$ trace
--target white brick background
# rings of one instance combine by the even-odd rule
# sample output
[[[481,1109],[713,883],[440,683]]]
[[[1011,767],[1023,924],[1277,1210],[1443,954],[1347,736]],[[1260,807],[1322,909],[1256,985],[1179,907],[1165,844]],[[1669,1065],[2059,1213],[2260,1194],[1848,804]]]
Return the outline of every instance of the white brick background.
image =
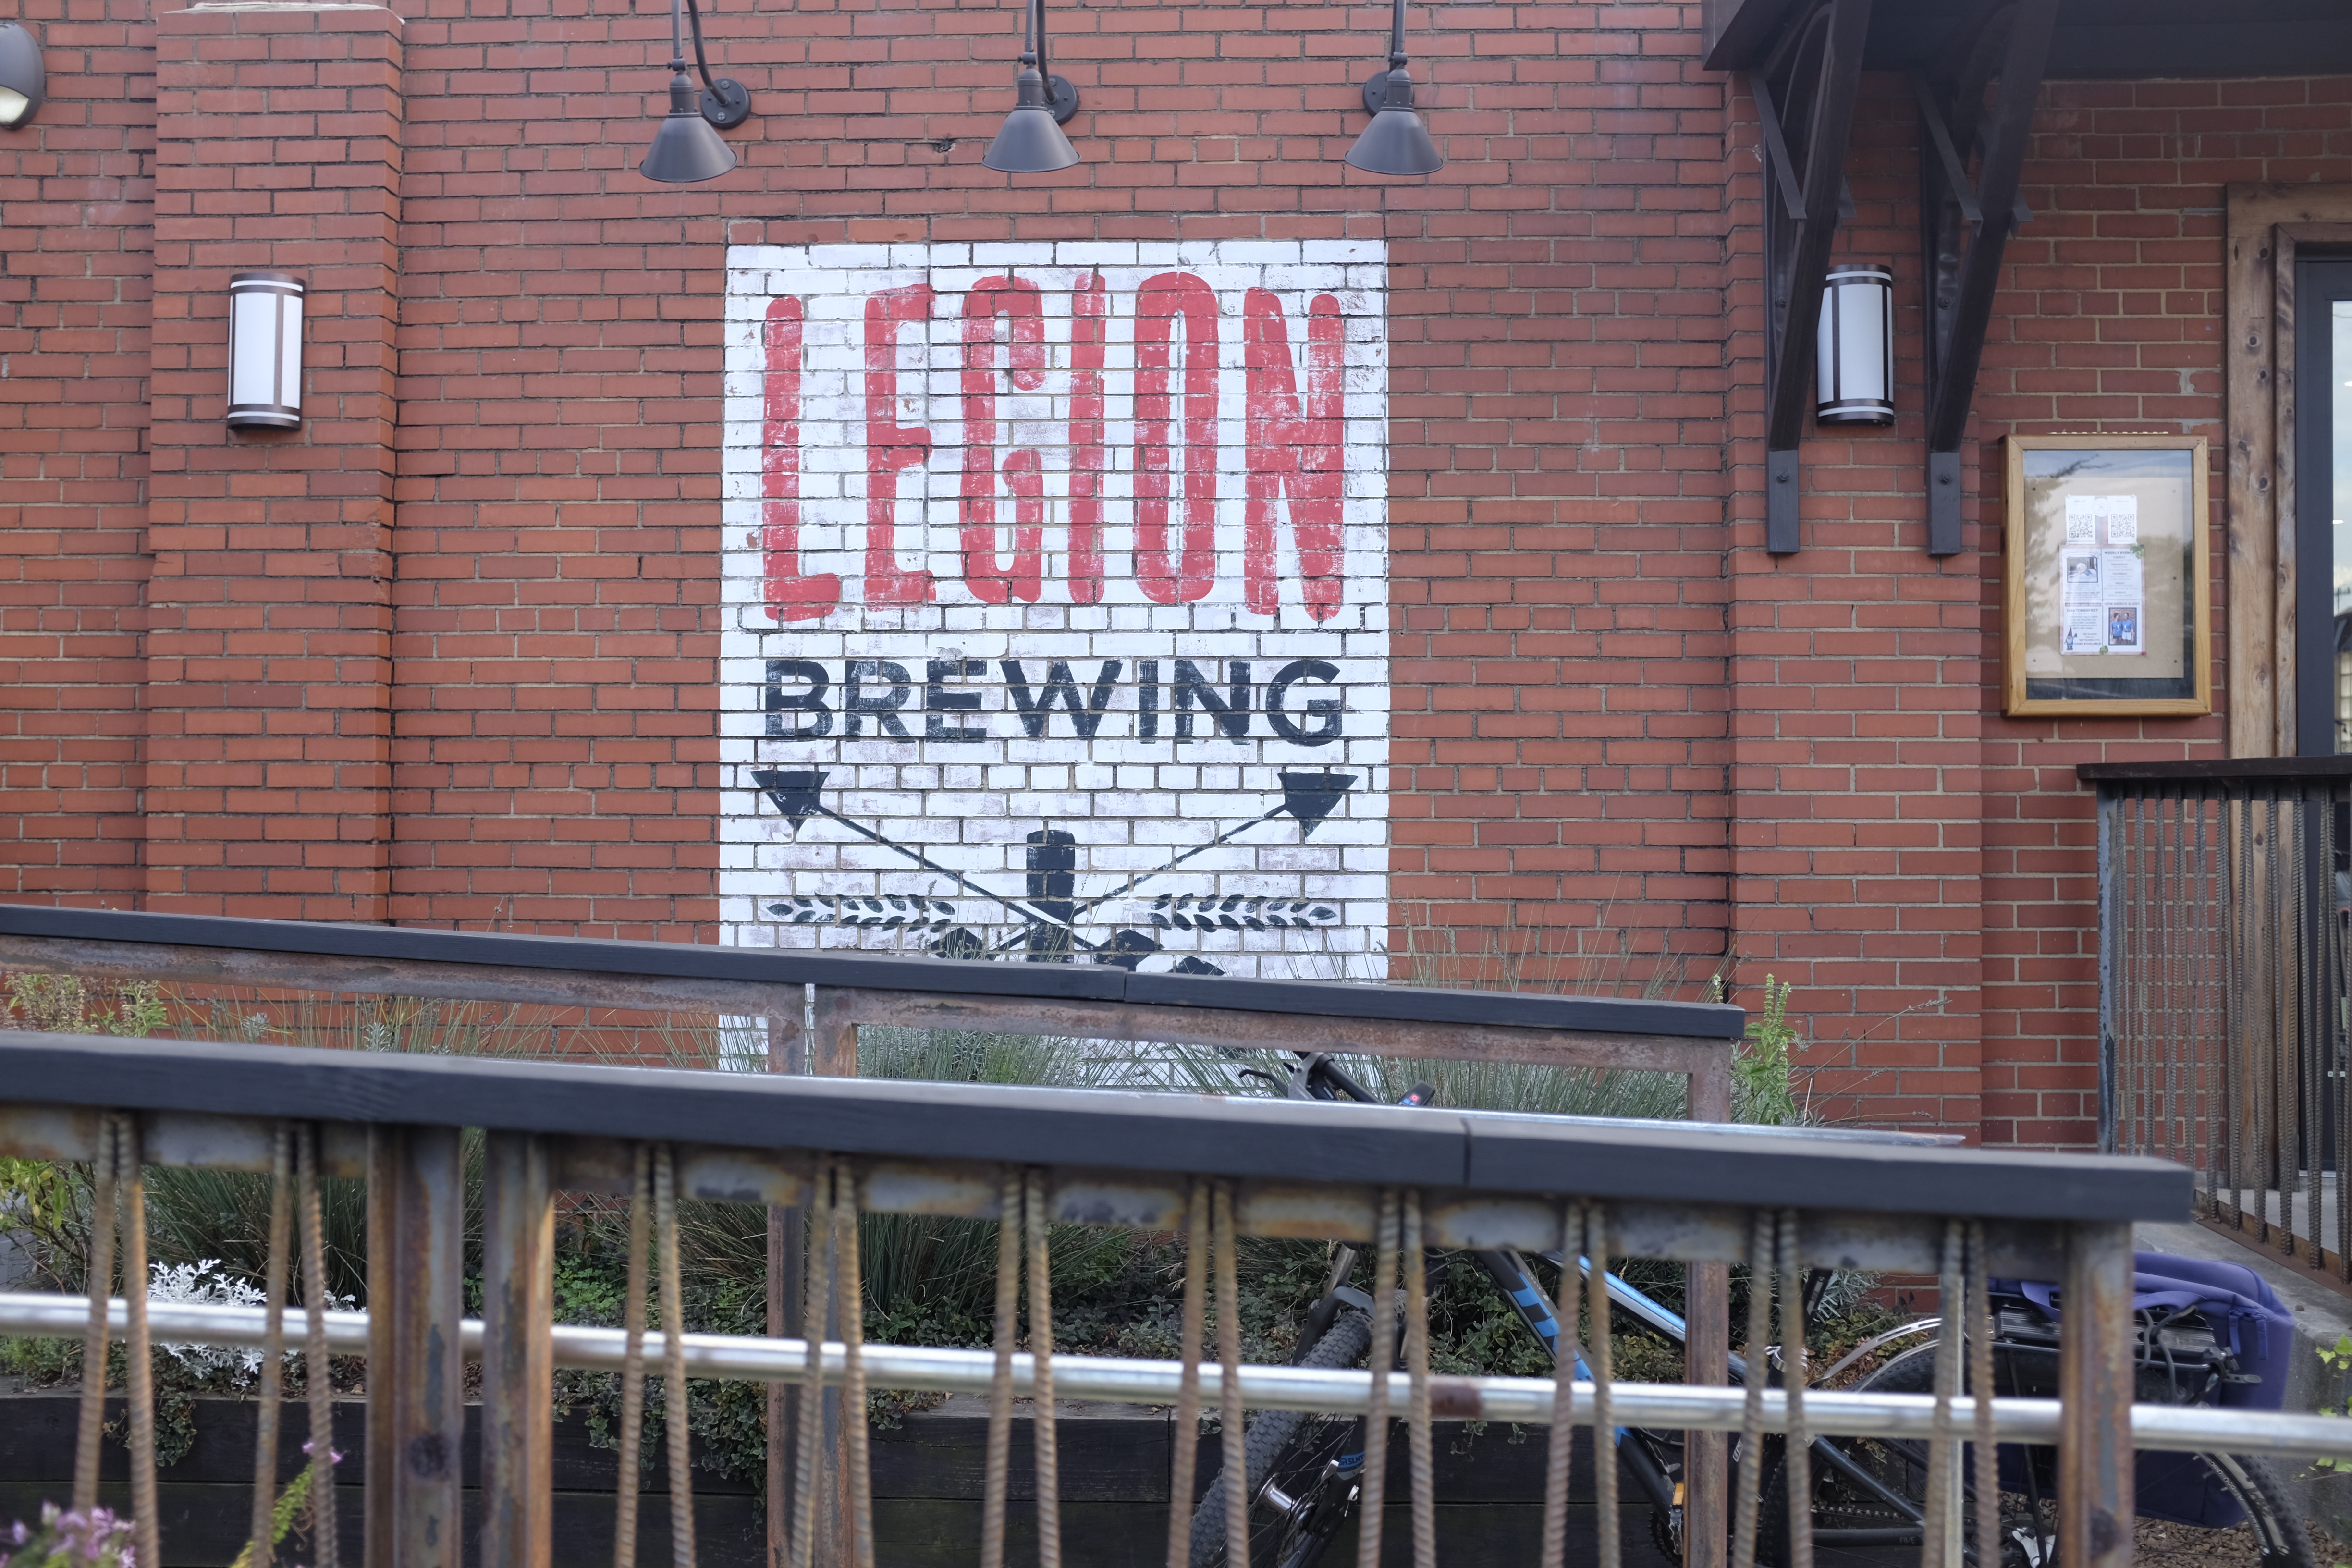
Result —
[[[722,914],[728,942],[750,945],[840,945],[1019,958],[1059,949],[1151,970],[1203,963],[1227,973],[1316,978],[1385,975],[1387,692],[1385,253],[1380,243],[1234,243],[761,247],[730,249],[727,374]],[[1147,279],[1176,272],[1201,279],[1217,300],[1214,584],[1191,603],[1154,603],[1136,572],[1137,298]],[[1279,598],[1272,614],[1251,608],[1246,529],[1251,478],[1245,317],[1255,289],[1278,301],[1298,406],[1308,406],[1310,312],[1328,295],[1344,332],[1343,546],[1336,601],[1310,602],[1288,500],[1276,501],[1272,575]],[[967,442],[1036,453],[1044,496],[1042,577],[1034,602],[984,603],[964,576],[962,537]],[[800,301],[799,572],[838,576],[838,604],[780,622],[762,593],[779,484],[768,457],[770,305],[786,295]],[[1101,590],[1073,592],[1070,546],[1075,293],[1099,277],[1103,297]],[[867,422],[876,416],[929,432],[929,456],[898,476],[898,569],[932,574],[932,603],[867,604]],[[1002,345],[971,356],[989,368],[997,422],[966,432],[967,296],[983,277],[1033,285],[1043,319],[1043,375],[1011,376]],[[1003,666],[1015,660],[1033,708],[1055,661],[1066,661],[1079,701],[1108,689],[1089,739],[1061,698],[1033,737]],[[898,330],[886,363],[868,363],[867,300],[920,283],[935,291],[929,319]],[[1181,659],[1223,697],[1246,662],[1252,709],[1239,738],[1173,684]],[[1171,335],[1171,540],[1184,518],[1185,346],[1181,324]],[[1287,809],[1281,774],[1353,781],[1310,834]],[[823,773],[817,811],[794,825],[752,777]],[[1068,833],[1069,881],[1033,881],[1031,834]],[[1000,552],[1013,557],[1015,507],[1003,473],[992,477]],[[1267,712],[1270,682],[1299,660],[1329,666],[1298,672],[1281,702],[1289,739]],[[853,671],[863,711],[844,710]]]

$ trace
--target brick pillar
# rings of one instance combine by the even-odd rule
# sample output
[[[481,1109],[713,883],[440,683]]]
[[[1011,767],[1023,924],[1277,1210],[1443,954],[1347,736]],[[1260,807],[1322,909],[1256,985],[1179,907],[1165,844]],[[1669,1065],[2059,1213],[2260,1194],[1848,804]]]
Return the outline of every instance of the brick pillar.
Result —
[[[1731,595],[1732,942],[1746,985],[1769,973],[1796,988],[1790,1005],[1817,1106],[1881,1125],[1979,1136],[1981,1122],[1983,555],[1936,559],[1926,552],[1926,397],[1917,244],[1916,113],[1898,78],[1866,75],[1845,171],[1857,210],[1839,229],[1837,259],[1893,260],[1896,275],[1896,425],[1885,430],[1807,426],[1801,452],[1802,550],[1780,558],[1764,553],[1761,203],[1769,197],[1752,98],[1734,98],[1733,231],[1743,249],[1735,259]],[[1999,544],[1970,529],[1970,549],[1990,554]]]
[[[287,918],[383,920],[389,890],[390,542],[398,208],[402,153],[402,20],[387,8],[241,3],[165,12],[158,17],[158,133],[147,687],[146,896],[149,906]],[[233,432],[226,426],[228,279],[256,268],[290,271],[308,284],[302,429],[285,433]]]

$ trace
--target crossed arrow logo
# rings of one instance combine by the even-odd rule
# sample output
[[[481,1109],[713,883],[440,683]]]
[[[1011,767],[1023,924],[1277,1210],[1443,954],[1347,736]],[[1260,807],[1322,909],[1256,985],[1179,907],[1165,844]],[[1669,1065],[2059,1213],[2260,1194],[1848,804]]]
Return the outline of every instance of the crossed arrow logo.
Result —
[[[1130,928],[1118,931],[1105,942],[1090,942],[1078,933],[1077,923],[1092,910],[1277,816],[1287,816],[1298,822],[1302,842],[1339,807],[1360,777],[1333,772],[1277,773],[1283,798],[1266,811],[1177,855],[1160,867],[1129,877],[1114,889],[1081,902],[1076,900],[1076,841],[1073,834],[1048,826],[1027,835],[1027,883],[1022,897],[1003,894],[836,810],[823,800],[826,769],[759,770],[750,774],[761,794],[787,818],[795,833],[812,817],[824,816],[1011,912],[1023,929],[992,945],[970,930],[950,924],[938,900],[908,900],[917,908],[900,924],[942,930],[931,951],[942,956],[987,959],[1020,947],[1029,962],[1071,962],[1079,950],[1092,953],[1094,961],[1133,969],[1162,945],[1150,932]],[[1153,901],[1153,926],[1188,930],[1276,928],[1310,924],[1337,916],[1337,910],[1300,900],[1166,895]],[[1175,966],[1180,973],[1222,973],[1222,970],[1189,955]],[[813,919],[810,910],[772,903],[769,912]]]

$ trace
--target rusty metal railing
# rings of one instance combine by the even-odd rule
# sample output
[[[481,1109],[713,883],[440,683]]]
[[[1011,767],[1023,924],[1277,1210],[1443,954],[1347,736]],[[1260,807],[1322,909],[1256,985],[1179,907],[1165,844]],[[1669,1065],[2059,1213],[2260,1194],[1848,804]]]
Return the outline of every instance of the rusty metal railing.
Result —
[[[766,950],[0,905],[0,966],[77,974],[89,979],[650,1010],[692,1007],[757,1021],[772,1073],[854,1076],[860,1026],[988,1030],[1248,1049],[1308,1047],[1381,1056],[1531,1063],[1684,1075],[1693,1121],[1725,1121],[1731,1114],[1730,1055],[1746,1020],[1738,1008],[1701,1004],[1284,982],[1132,972],[1114,964],[953,963],[836,952]],[[1690,1360],[1703,1380],[1729,1358],[1728,1272],[1720,1262],[1695,1261],[1687,1281]],[[779,1210],[769,1223],[770,1334],[782,1336],[798,1326],[803,1228]],[[1695,1533],[1719,1535],[1728,1474],[1727,1443],[1714,1433],[1695,1433],[1689,1444],[1689,1514]],[[771,1444],[767,1489],[778,1496],[787,1484],[785,1444]],[[770,1426],[788,1429],[785,1392],[771,1394]],[[782,1520],[771,1511],[771,1556],[782,1549]]]
[[[2100,975],[2100,1144],[2103,1151],[2156,1155],[2193,1172],[2199,1215],[2342,1280],[2352,1280],[2352,1215],[2339,1200],[2341,1140],[2351,1124],[2345,1058],[2352,995],[2347,956],[2347,902],[2352,902],[2352,757],[2151,764],[2087,764],[2077,772],[2098,790]]]
[[[856,1024],[873,1020],[1671,1068],[1688,1072],[1695,1110],[1717,1097],[1740,1015],[1731,1008],[1131,975],[1124,972],[0,909],[0,962],[115,977],[698,1007],[768,1019],[772,1066],[801,1069],[751,1076],[174,1041],[0,1034],[0,1154],[81,1161],[115,1150],[126,1252],[136,1249],[140,1172],[159,1163],[276,1173],[299,1187],[307,1168],[368,1184],[368,1312],[321,1313],[307,1336],[321,1357],[362,1347],[367,1359],[366,1561],[370,1568],[458,1568],[463,1358],[482,1361],[486,1563],[549,1561],[547,1509],[552,1367],[618,1368],[628,1385],[692,1374],[767,1383],[771,1441],[771,1561],[797,1564],[871,1563],[860,1387],[987,1388],[1000,1459],[1016,1392],[1036,1398],[1042,1562],[1054,1568],[1051,1396],[1119,1391],[1186,1408],[1365,1409],[1377,1398],[1404,1423],[1414,1470],[1412,1558],[1434,1556],[1428,1456],[1432,1419],[1481,1416],[1578,1426],[1926,1434],[1938,1475],[1970,1430],[2056,1437],[2070,1563],[2126,1560],[2132,1441],[2167,1435],[2133,1415],[2130,1224],[2179,1215],[2189,1179],[2177,1166],[1691,1127],[1283,1101],[873,1081],[814,1075],[810,1066],[854,1064]],[[1723,1272],[1734,1262],[1787,1274],[1811,1264],[1946,1275],[1953,1291],[1990,1272],[2063,1281],[2068,1322],[2056,1410],[1994,1401],[1742,1392],[1709,1378],[1728,1362],[1693,1322],[1690,1384],[1628,1385],[1600,1358],[1561,1406],[1555,1380],[1449,1379],[1431,1374],[1414,1283],[1422,1245],[1683,1258],[1693,1271],[1693,1319],[1720,1311]],[[1232,1337],[1185,1364],[1018,1353],[1001,1309],[995,1352],[859,1342],[855,1216],[862,1211],[951,1215],[1007,1224],[999,1307],[1024,1249],[1049,1222],[1118,1226],[1212,1239],[1217,1268],[1186,1268],[1185,1321],[1201,1322],[1212,1272],[1228,1300],[1238,1237],[1308,1237],[1372,1245],[1382,1279],[1401,1281],[1406,1369],[1395,1375],[1243,1366]],[[779,1219],[771,1236],[771,1334],[761,1341],[644,1333],[646,1300],[676,1288],[673,1208],[678,1196],[764,1203]],[[550,1221],[559,1194],[627,1195],[660,1267],[634,1271],[620,1331],[557,1326],[549,1320]],[[270,1311],[0,1297],[0,1331],[117,1333],[247,1344],[274,1332]],[[1720,1562],[1728,1534],[1721,1440],[1694,1436],[1689,1467],[1688,1562]],[[461,1131],[484,1129],[484,1313],[463,1319]],[[672,1453],[674,1558],[692,1561],[690,1476]],[[2230,1426],[2237,1449],[2303,1439]],[[1027,1249],[1034,1300],[1050,1293],[1049,1258]]]

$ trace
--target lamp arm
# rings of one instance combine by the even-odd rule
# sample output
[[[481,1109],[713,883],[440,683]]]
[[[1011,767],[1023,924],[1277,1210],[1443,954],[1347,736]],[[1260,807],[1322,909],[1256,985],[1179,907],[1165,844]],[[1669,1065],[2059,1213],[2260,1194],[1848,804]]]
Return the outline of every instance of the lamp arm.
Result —
[[[698,10],[695,0],[685,0],[685,7],[689,19],[697,65],[705,86],[715,92],[717,89],[708,64]]]
[[[1035,66],[1041,75],[1050,77],[1047,58],[1046,26],[1044,0],[1029,0],[1032,44],[1031,49],[1035,58]]]
[[[1402,68],[1407,63],[1404,42],[1406,0],[1394,0],[1393,6],[1390,62],[1392,68]]]

